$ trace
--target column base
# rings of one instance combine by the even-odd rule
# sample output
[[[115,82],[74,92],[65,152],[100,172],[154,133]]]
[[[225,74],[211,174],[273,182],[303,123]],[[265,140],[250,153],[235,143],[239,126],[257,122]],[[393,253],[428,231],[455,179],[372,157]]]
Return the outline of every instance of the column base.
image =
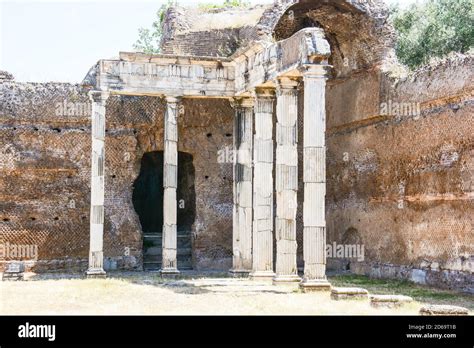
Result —
[[[273,278],[273,284],[276,285],[293,285],[296,283],[297,283],[301,282],[301,278],[297,275],[278,275]]]
[[[253,272],[248,276],[250,276],[251,280],[260,281],[272,281],[275,276],[276,276],[275,272],[271,271],[255,271],[257,272]]]
[[[106,271],[105,273],[104,269],[101,268],[99,269],[90,269],[86,271],[86,277],[89,279],[106,279]]]
[[[229,271],[229,275],[232,277],[237,278],[246,278],[250,276],[251,271],[247,270],[239,270],[233,269]]]
[[[180,271],[176,268],[164,268],[166,269],[161,269],[160,272],[161,277],[166,278],[175,278],[179,276],[180,275]]]
[[[326,279],[310,280],[305,279],[300,283],[300,287],[302,291],[306,293],[311,292],[318,292],[331,291],[331,285]]]

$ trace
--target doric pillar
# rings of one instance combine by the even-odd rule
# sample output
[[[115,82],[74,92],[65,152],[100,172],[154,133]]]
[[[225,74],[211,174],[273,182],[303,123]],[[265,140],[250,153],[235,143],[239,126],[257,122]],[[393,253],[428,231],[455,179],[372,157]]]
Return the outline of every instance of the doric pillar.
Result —
[[[326,125],[325,94],[327,65],[315,65],[305,65],[302,70],[304,81],[304,205],[303,209],[304,229],[304,278],[301,286],[306,291],[327,290],[331,287],[326,277],[326,228],[325,207],[326,185],[326,143],[325,139]]]
[[[89,94],[92,105],[92,111],[91,120],[92,126],[91,177],[91,202],[90,225],[90,240],[89,267],[86,273],[88,277],[97,277],[102,278],[106,276],[103,265],[104,263],[103,244],[104,224],[104,209],[105,187],[105,135],[106,113],[106,102],[109,96],[108,92],[92,91]]]
[[[248,276],[252,269],[252,222],[253,190],[252,186],[253,176],[253,113],[254,99],[247,97],[245,98],[235,98],[232,102],[235,110],[234,131],[234,147],[233,151],[234,163],[234,202],[233,247],[233,267],[230,273],[236,276]]]
[[[297,137],[298,131],[297,126],[298,122],[297,89],[298,83],[296,80],[288,78],[280,78],[277,90],[277,111],[276,140],[277,145],[276,152],[276,199],[277,207],[275,224],[276,232],[277,255],[276,260],[276,277],[273,279],[275,284],[301,281],[298,275],[297,261],[296,223],[297,205],[298,175],[298,166]]]
[[[256,90],[254,149],[254,163],[253,216],[253,264],[251,276],[254,279],[267,279],[272,280],[275,275],[273,264],[273,243],[274,239],[273,230],[273,174],[274,152],[273,129],[273,112],[275,96],[275,92],[274,88],[260,88]]]
[[[178,171],[178,129],[177,120],[178,116],[180,99],[175,97],[166,97],[166,111],[164,119],[164,170],[163,179],[164,191],[163,214],[162,257],[162,264],[161,275],[175,275],[179,274],[177,263],[177,193]]]

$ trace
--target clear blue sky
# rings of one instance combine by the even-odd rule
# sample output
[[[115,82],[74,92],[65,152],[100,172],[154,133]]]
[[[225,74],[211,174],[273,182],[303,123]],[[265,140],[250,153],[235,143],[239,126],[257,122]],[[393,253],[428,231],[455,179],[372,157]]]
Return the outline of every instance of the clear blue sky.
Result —
[[[42,82],[55,81],[76,83],[81,81],[88,71],[99,59],[116,57],[120,51],[132,51],[139,27],[147,27],[153,22],[156,12],[164,0],[51,0],[47,1],[17,0],[0,0],[0,69],[11,72],[17,81],[27,81]],[[195,5],[199,2],[212,3],[222,3],[224,0],[206,0],[202,1],[178,0],[181,5]],[[409,3],[417,0],[385,0],[389,2]],[[270,3],[274,0],[254,0],[253,3]]]

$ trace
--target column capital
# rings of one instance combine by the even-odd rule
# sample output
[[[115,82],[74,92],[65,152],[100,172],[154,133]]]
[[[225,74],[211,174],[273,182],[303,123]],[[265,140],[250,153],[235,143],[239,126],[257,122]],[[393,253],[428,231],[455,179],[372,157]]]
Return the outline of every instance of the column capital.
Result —
[[[328,78],[332,68],[333,67],[329,65],[315,64],[304,64],[306,65],[302,65],[299,69],[302,74],[304,79],[311,78],[321,78],[326,79]]]
[[[88,96],[89,96],[91,102],[106,102],[110,95],[110,92],[106,91],[101,91],[93,90],[88,92]]]
[[[255,98],[250,96],[245,96],[243,97],[234,97],[230,99],[231,106],[234,108],[253,108],[255,104]]]
[[[255,97],[259,99],[262,98],[269,98],[274,99],[276,96],[276,87],[265,86],[263,87],[256,87],[255,90]]]
[[[300,79],[296,77],[292,77],[280,76],[282,77],[278,77],[278,88],[281,89],[297,89],[300,83]]]
[[[164,100],[169,104],[177,104],[181,102],[182,100],[182,96],[164,96]]]

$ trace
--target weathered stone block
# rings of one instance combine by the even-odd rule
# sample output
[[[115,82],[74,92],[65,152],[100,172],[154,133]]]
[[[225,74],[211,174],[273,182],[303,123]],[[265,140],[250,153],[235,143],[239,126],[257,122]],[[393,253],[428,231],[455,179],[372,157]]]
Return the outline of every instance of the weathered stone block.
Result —
[[[441,305],[426,305],[421,308],[419,313],[423,316],[465,316],[469,315],[469,309],[457,306]]]
[[[371,297],[370,295],[371,306],[377,308],[393,308],[400,307],[405,304],[412,302],[414,301],[411,297],[400,295],[372,295]]]
[[[369,295],[369,293],[366,289],[358,288],[332,288],[331,295],[331,299],[338,301],[339,300],[368,299]]]

